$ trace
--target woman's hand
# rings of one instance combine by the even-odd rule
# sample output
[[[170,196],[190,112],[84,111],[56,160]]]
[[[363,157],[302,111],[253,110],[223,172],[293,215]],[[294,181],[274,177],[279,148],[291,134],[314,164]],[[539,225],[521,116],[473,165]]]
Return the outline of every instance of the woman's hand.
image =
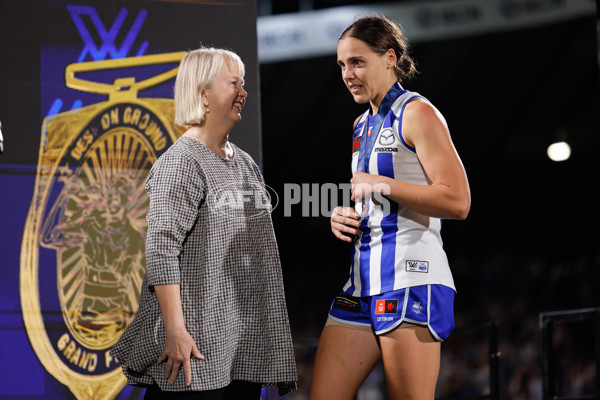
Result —
[[[353,238],[343,233],[348,233],[353,236],[357,233],[357,229],[360,225],[360,217],[352,207],[344,207],[338,206],[333,211],[330,219],[331,229],[334,235],[341,240],[347,242],[352,242]]]
[[[156,362],[159,364],[166,361],[165,376],[168,380],[170,384],[174,383],[182,366],[183,366],[186,387],[191,385],[191,354],[198,359],[204,359],[204,357],[199,351],[194,340],[185,327],[180,294],[180,284],[169,284],[167,285],[156,285],[154,288],[160,307],[166,334],[166,338],[163,352]]]
[[[167,378],[170,384],[174,383],[182,366],[183,366],[186,387],[191,385],[191,355],[198,359],[204,359],[204,357],[199,351],[194,340],[187,330],[184,329],[171,334],[167,333],[165,344],[163,352],[157,361],[158,364],[166,361],[165,377]]]

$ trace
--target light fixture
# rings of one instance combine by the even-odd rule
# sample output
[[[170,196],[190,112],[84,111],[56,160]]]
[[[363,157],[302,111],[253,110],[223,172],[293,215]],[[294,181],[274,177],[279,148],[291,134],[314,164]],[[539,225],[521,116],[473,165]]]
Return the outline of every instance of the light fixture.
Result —
[[[559,162],[569,159],[571,153],[571,149],[568,143],[564,141],[559,141],[561,142],[556,142],[550,145],[547,150],[547,155],[552,161]]]

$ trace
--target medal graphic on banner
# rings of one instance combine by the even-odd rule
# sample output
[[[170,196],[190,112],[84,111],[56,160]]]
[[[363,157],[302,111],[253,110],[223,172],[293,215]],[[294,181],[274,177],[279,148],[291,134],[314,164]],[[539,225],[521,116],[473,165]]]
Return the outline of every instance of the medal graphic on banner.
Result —
[[[172,98],[138,98],[138,92],[173,79],[184,52],[70,64],[66,70],[66,85],[73,89],[107,95],[109,100],[44,118],[35,186],[24,230],[21,257],[20,291],[24,322],[32,346],[41,363],[50,374],[69,388],[78,399],[113,399],[126,383],[119,363],[109,355],[109,351],[133,319],[139,304],[139,291],[145,271],[144,249],[149,202],[143,187],[150,168],[159,156],[184,132],[173,124],[174,107]],[[76,77],[99,71],[108,71],[118,76],[127,67],[127,76],[132,69],[160,65],[169,63],[177,64],[174,68],[137,82],[134,77],[118,77],[110,85]]]

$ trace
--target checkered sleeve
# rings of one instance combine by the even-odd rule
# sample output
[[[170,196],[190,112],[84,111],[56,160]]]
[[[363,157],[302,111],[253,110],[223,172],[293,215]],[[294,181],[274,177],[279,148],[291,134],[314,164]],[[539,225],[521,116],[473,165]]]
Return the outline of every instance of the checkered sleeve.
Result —
[[[146,270],[148,286],[152,289],[154,285],[181,284],[179,258],[186,235],[192,228],[198,217],[198,210],[204,198],[204,189],[205,185],[200,174],[201,168],[199,164],[183,152],[172,151],[166,153],[155,163],[148,176],[146,183],[146,190],[150,199],[150,207],[147,215],[148,227],[146,242]]]
[[[253,171],[260,183],[263,188],[267,187],[266,186],[264,178],[262,172],[255,162],[250,158],[249,162],[251,170]]]

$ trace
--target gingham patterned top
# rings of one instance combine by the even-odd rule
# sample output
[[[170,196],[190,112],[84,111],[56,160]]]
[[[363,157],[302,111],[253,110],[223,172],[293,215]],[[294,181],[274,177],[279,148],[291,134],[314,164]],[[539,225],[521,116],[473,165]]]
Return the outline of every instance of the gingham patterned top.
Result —
[[[164,391],[205,391],[223,387],[236,379],[262,383],[267,386],[278,386],[281,395],[296,389],[297,374],[285,299],[280,261],[270,214],[270,205],[260,171],[250,156],[233,144],[234,155],[230,160],[220,157],[195,140],[185,136],[180,138],[156,161],[147,178],[146,189],[150,199],[146,245],[146,274],[142,284],[139,310],[134,320],[110,352],[119,361],[130,384],[145,385],[157,384]],[[169,384],[164,375],[166,363],[156,365],[165,341],[165,331],[159,306],[153,286],[179,283],[186,327],[206,359],[200,361],[192,357],[192,385],[186,388],[182,369],[173,385]]]

